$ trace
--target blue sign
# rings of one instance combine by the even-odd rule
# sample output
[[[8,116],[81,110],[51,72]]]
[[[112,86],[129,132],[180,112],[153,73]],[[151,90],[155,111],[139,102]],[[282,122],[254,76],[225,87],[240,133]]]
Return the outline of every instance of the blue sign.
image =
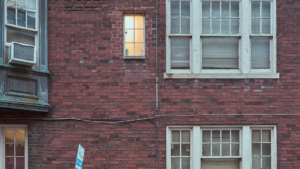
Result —
[[[85,149],[79,144],[77,155],[75,169],[82,169],[83,160],[84,156],[84,153]]]

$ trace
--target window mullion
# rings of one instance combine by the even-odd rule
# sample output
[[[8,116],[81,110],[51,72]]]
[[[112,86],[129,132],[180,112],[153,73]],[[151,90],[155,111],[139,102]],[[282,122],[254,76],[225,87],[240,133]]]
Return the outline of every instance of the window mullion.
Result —
[[[202,133],[200,129],[200,126],[194,126],[192,130],[192,134],[191,147],[192,153],[191,158],[193,169],[200,169],[201,164],[202,150]]]
[[[191,26],[192,42],[191,47],[192,45],[191,56],[191,71],[194,73],[200,73],[202,67],[201,56],[201,52],[200,35],[202,27],[201,25],[202,17],[201,10],[198,9],[202,9],[201,5],[201,1],[191,1],[190,4],[191,9],[190,20]]]
[[[250,72],[250,66],[251,62],[250,55],[251,57],[250,38],[250,25],[251,21],[250,16],[250,9],[249,7],[251,3],[247,0],[242,0],[241,2],[241,6],[240,11],[244,11],[243,12],[239,12],[240,14],[240,25],[241,27],[240,32],[241,36],[240,43],[240,48],[239,63],[239,67],[241,72],[246,74]]]
[[[243,126],[242,131],[242,140],[240,142],[241,146],[242,144],[242,149],[241,153],[242,157],[242,169],[251,169],[252,163],[252,152],[251,147],[252,149],[251,140],[253,140],[248,138],[251,138],[251,131],[250,126]]]

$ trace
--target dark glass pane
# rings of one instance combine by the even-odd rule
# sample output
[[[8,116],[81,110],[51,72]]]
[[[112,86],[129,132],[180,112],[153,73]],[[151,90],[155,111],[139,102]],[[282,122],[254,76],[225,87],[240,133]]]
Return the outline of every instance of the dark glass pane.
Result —
[[[16,169],[25,169],[25,162],[24,157],[17,157],[16,160]]]
[[[14,144],[5,144],[5,156],[14,156]]]
[[[22,144],[16,144],[16,156],[24,156],[24,151],[25,147],[24,149],[24,143]]]
[[[35,14],[34,12],[27,12],[27,27],[30,28],[35,29],[35,23],[36,19]]]
[[[18,10],[17,15],[17,24],[18,26],[22,26],[25,27],[25,22],[26,18],[25,20],[26,14],[24,10]]]
[[[12,157],[6,157],[5,160],[5,169],[14,169],[14,158]]]
[[[13,8],[7,8],[7,22],[8,24],[12,24],[15,25],[16,24],[15,21],[15,9]]]

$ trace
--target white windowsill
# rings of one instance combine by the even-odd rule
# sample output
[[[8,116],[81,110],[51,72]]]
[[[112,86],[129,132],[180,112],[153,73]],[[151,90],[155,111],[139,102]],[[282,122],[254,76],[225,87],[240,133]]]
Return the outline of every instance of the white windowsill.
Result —
[[[255,73],[247,74],[241,74],[243,73],[235,74],[218,73],[216,74],[211,73],[199,74],[187,74],[181,73],[183,74],[177,73],[176,74],[170,73],[164,73],[164,78],[167,79],[279,79],[279,73],[259,73],[253,74]]]
[[[123,56],[123,59],[129,60],[129,59],[133,60],[137,59],[141,60],[139,59],[145,59],[145,56]]]

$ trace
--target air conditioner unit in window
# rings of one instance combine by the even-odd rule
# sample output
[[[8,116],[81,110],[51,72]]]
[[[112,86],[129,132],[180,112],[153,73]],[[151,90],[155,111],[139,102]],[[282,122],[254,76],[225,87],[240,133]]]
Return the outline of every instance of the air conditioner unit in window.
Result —
[[[36,47],[31,45],[24,44],[22,43],[12,42],[10,46],[9,55],[9,63],[12,64],[16,64],[28,66],[32,67],[33,66],[36,64]]]

